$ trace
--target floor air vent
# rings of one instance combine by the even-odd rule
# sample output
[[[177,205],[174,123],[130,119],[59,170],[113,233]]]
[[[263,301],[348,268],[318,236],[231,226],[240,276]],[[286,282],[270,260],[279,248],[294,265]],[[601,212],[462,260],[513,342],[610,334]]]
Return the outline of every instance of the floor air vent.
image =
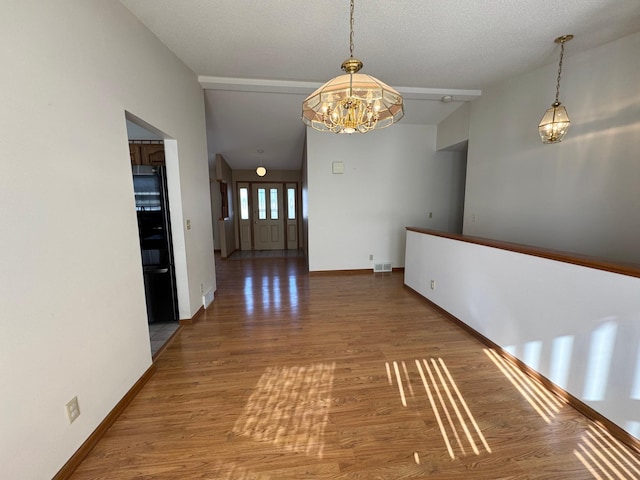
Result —
[[[391,263],[375,263],[373,269],[374,273],[383,272],[390,272],[392,271],[392,267]]]

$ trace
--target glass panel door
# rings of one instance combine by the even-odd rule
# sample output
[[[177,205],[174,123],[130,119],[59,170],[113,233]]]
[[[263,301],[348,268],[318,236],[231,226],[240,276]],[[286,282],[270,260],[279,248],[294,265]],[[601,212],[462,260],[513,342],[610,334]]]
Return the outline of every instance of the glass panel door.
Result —
[[[282,194],[283,186],[280,184],[254,184],[252,188],[255,201],[253,228],[253,248],[256,250],[262,250],[285,249],[285,225],[283,217],[280,213],[282,210]]]

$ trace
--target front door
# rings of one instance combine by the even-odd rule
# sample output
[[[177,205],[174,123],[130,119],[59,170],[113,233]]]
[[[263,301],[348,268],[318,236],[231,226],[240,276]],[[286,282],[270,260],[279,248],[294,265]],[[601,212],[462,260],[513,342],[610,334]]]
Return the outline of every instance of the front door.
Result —
[[[253,215],[254,224],[253,235],[253,246],[255,250],[264,250],[285,249],[285,221],[283,211],[283,191],[282,184],[274,184],[260,183],[252,185]]]

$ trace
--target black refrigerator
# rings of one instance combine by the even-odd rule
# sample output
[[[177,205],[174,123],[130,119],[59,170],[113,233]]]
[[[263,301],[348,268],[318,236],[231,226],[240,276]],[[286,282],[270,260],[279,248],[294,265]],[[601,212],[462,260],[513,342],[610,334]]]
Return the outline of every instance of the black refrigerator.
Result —
[[[178,321],[178,314],[173,255],[169,214],[165,166],[146,166],[134,165],[132,169],[142,262],[144,278],[148,323],[173,322]]]

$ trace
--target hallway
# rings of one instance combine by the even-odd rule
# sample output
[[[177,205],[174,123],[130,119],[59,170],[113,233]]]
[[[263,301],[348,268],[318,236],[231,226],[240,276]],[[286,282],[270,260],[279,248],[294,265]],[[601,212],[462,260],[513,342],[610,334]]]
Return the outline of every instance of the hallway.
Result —
[[[285,258],[241,258],[217,261],[218,288],[214,303],[194,325],[184,327],[157,360],[157,371],[71,478],[76,479],[292,479],[545,479],[640,478],[640,457],[613,439],[609,434],[518,371],[403,286],[403,273],[325,273],[308,275],[303,256]]]

